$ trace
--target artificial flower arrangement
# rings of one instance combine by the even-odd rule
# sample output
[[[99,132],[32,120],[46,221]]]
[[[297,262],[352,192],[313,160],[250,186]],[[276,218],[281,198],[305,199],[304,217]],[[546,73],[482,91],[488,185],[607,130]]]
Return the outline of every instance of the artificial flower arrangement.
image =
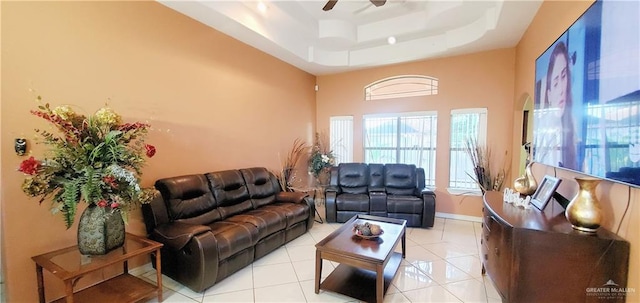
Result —
[[[332,150],[330,148],[327,135],[325,134],[316,133],[315,143],[312,148],[311,153],[309,160],[309,170],[314,176],[314,177],[318,178],[320,174],[328,169],[335,164],[335,157]]]
[[[47,198],[52,198],[52,213],[62,213],[67,229],[73,224],[78,204],[83,201],[89,204],[94,204],[112,213],[119,211],[126,223],[127,211],[141,203],[149,202],[155,194],[155,190],[151,188],[141,188],[140,183],[141,169],[145,163],[146,157],[151,158],[157,153],[155,147],[144,142],[150,126],[146,123],[123,123],[121,116],[108,107],[103,107],[89,117],[75,112],[68,106],[59,106],[51,109],[48,103],[30,112],[50,122],[62,135],[57,135],[49,131],[36,129],[42,140],[49,148],[42,161],[32,156],[22,162],[18,170],[27,175],[22,185],[23,192],[32,197],[40,197],[40,204]],[[43,99],[38,95],[38,102]]]

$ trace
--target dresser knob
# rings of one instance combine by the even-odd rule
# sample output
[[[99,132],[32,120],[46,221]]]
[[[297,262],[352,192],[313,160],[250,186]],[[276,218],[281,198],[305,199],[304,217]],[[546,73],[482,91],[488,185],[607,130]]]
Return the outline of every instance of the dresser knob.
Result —
[[[497,256],[499,256],[499,250],[496,246],[496,248],[494,248],[495,254]]]

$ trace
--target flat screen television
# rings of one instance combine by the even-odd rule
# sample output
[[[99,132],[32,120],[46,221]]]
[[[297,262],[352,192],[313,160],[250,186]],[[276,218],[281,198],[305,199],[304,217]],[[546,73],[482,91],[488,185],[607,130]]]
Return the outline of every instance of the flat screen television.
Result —
[[[598,0],[591,5],[549,48],[536,59],[535,74],[533,137],[533,161],[623,183],[640,188],[640,1],[606,1]]]

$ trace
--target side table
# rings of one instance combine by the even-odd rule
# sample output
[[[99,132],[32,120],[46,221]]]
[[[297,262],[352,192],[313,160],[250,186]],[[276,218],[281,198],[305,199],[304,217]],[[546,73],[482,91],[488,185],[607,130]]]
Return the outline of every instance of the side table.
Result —
[[[295,192],[302,192],[308,194],[312,193],[311,194],[311,198],[314,202],[315,207],[316,206],[320,204],[319,202],[318,204],[318,198],[322,200],[320,201],[322,202],[320,203],[324,203],[324,193],[325,187],[323,186],[318,186],[316,187],[288,187]],[[323,219],[316,207],[313,208],[315,208],[315,212],[318,217],[318,220],[314,219],[315,222],[322,224],[324,223]],[[318,190],[322,196],[322,198],[318,197]]]
[[[157,293],[158,302],[162,302],[162,277],[160,256],[162,244],[127,232],[124,245],[104,255],[91,256],[81,255],[76,245],[32,257],[32,259],[36,264],[36,270],[38,286],[39,302],[42,303],[46,302],[44,285],[43,268],[65,283],[65,297],[51,302],[136,302],[152,296]],[[138,256],[154,253],[157,273],[155,286],[128,273],[128,260]],[[119,275],[78,291],[74,292],[74,286],[84,275],[119,263],[123,263],[123,273]]]

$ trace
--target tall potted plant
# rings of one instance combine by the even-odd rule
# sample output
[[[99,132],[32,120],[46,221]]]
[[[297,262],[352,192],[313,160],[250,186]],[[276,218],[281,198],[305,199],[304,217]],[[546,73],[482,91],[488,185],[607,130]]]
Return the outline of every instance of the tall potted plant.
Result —
[[[124,244],[124,223],[127,218],[127,212],[142,202],[146,202],[152,198],[154,190],[150,188],[144,190],[140,185],[141,169],[145,163],[146,159],[154,156],[156,152],[155,147],[144,142],[150,125],[145,123],[123,123],[121,116],[108,107],[101,108],[92,115],[88,116],[77,113],[69,106],[59,106],[52,109],[48,103],[31,112],[32,114],[49,121],[59,134],[43,130],[36,130],[41,140],[48,148],[41,160],[32,156],[22,162],[18,170],[26,175],[22,185],[22,191],[31,197],[40,197],[40,203],[48,199],[52,200],[51,213],[62,214],[66,227],[70,228],[74,222],[79,203],[83,201],[89,204],[81,216],[78,228],[78,244],[82,254],[103,254]]]

